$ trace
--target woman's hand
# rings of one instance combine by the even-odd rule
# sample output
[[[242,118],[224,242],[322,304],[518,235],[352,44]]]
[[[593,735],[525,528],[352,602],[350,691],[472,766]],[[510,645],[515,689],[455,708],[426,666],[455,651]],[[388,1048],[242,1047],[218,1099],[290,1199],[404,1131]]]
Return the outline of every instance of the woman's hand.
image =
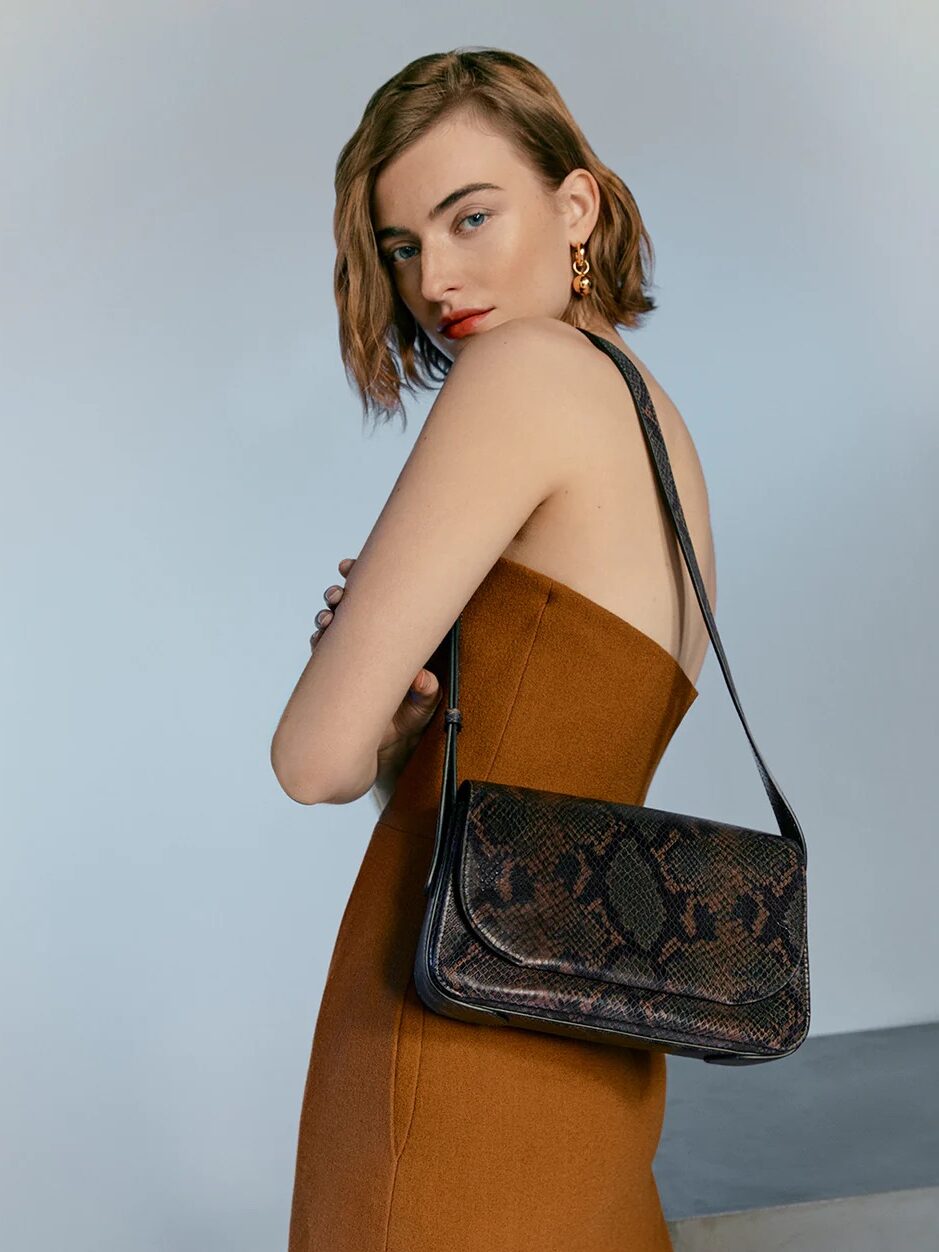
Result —
[[[378,776],[375,783],[387,791],[394,783],[417,744],[421,735],[434,714],[441,695],[439,682],[431,670],[423,668],[417,674],[381,740],[378,749]],[[341,601],[345,588],[333,583],[324,593],[324,599],[329,607],[318,612],[315,618],[318,627],[310,637],[311,652],[315,649],[334,617],[335,609]],[[344,558],[338,564],[339,571],[345,579],[355,562],[355,558]]]

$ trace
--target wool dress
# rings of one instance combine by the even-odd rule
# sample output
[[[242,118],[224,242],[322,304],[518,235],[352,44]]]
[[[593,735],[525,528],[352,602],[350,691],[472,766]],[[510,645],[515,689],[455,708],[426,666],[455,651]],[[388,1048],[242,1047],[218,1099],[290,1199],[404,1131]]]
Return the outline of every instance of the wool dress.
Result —
[[[426,901],[423,887],[431,861],[442,775],[449,644],[445,639],[428,664],[442,684],[441,700],[371,834],[338,931],[317,1019],[299,1121],[288,1252],[670,1252],[670,1241],[653,1172],[666,1098],[666,1054],[505,1026],[459,1022],[427,1009],[414,989],[413,962]],[[460,710],[457,775],[642,805],[662,755],[699,692],[674,657],[648,635],[578,591],[522,563],[500,556],[463,610],[460,637]]]

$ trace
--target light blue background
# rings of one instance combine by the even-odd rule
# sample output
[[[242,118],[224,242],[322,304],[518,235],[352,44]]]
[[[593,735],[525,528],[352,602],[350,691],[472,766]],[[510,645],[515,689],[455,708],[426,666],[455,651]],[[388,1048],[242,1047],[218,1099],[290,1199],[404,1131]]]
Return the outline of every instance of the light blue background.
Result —
[[[658,312],[629,340],[675,398],[694,434],[708,479],[719,564],[721,634],[750,727],[808,837],[814,1035],[939,1018],[936,818],[936,249],[936,7],[923,3],[626,3],[441,6],[45,3],[19,0],[0,15],[3,613],[2,1181],[3,1245],[18,1252],[272,1249],[285,1246],[297,1124],[312,1032],[335,932],[377,813],[368,797],[351,806],[298,807],[280,791],[267,757],[276,721],[308,656],[308,637],[339,558],[359,552],[434,396],[369,440],[339,360],[332,290],[333,165],[373,89],[416,55],[471,43],[524,53],[552,76],[595,149],[633,190],[655,244]],[[712,651],[699,682],[701,696],[666,755],[647,802],[775,830],[756,767]]]

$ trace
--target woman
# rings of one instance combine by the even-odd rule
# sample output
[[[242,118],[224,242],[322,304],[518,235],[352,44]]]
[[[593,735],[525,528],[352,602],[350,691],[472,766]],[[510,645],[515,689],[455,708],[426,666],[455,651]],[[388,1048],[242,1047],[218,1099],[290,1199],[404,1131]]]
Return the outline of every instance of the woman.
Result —
[[[548,78],[522,56],[484,49],[422,56],[376,91],[337,165],[336,289],[342,356],[366,404],[387,414],[400,406],[400,387],[446,379],[407,461],[359,556],[338,563],[346,585],[327,588],[310,659],[285,709],[272,744],[272,763],[283,789],[300,803],[347,803],[373,790],[381,811],[341,923],[318,1016],[300,1122],[288,1252],[658,1252],[671,1246],[652,1170],[665,1107],[665,1054],[581,1041],[529,1030],[458,1022],[425,1008],[411,979],[441,785],[446,636],[462,611],[459,774],[641,805],[665,748],[691,704],[709,640],[625,380],[614,363],[577,329],[584,326],[617,344],[640,369],[653,400],[712,607],[717,593],[706,487],[690,435],[666,393],[616,332],[656,307],[645,291],[650,242],[629,189],[595,155]]]

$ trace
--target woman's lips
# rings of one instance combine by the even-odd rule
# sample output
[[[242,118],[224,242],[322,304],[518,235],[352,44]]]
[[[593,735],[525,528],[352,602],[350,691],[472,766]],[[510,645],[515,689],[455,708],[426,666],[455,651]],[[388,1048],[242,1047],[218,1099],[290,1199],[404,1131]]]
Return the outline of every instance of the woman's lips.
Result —
[[[478,324],[493,310],[491,309],[484,312],[471,315],[459,321],[449,324],[442,333],[449,339],[458,339],[473,333]]]

